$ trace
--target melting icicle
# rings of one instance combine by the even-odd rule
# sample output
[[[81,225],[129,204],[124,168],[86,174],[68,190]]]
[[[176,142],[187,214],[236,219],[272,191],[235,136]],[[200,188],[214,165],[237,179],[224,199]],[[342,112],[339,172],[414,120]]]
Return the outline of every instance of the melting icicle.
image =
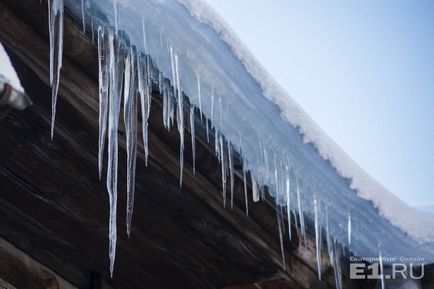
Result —
[[[243,163],[243,180],[245,201],[245,205],[246,215],[249,216],[248,198],[247,189],[247,182],[246,171],[245,164],[246,160],[244,160]]]
[[[85,0],[81,0],[81,11],[82,21],[82,25],[83,33],[87,32],[86,31],[85,13]]]
[[[301,233],[304,239],[304,244],[306,245],[307,243],[305,230],[304,215],[302,205],[300,190],[300,186],[298,180],[296,182],[297,188],[296,186],[297,198],[298,207],[299,221],[300,225]]]
[[[195,133],[194,114],[194,106],[191,106],[190,109],[190,128],[191,136],[192,154],[192,158],[193,174],[195,174],[196,170],[196,165],[195,167],[196,159],[196,150],[195,137]]]
[[[52,109],[51,132],[51,140],[54,136],[54,129],[56,113],[57,97],[59,88],[60,76],[60,71],[62,66],[63,44],[64,20],[64,0],[49,0],[48,3],[49,28],[50,50],[50,85],[52,88]]]
[[[288,221],[288,235],[290,240],[292,240],[291,223],[291,207],[290,188],[290,181],[288,168],[286,165],[285,170],[285,180],[286,198],[287,217]]]
[[[321,280],[321,254],[320,241],[321,243],[320,234],[319,214],[318,202],[315,196],[314,201],[314,217],[315,231],[316,251],[317,265],[318,279]]]
[[[352,228],[351,215],[351,213],[349,213],[348,216],[348,230],[347,228],[348,232],[348,244],[351,245]]]
[[[227,182],[226,174],[226,170],[224,152],[224,147],[223,138],[221,134],[219,134],[219,138],[215,141],[219,142],[221,164],[222,184],[222,193],[223,203],[223,207],[226,208],[226,180]]]
[[[110,75],[109,108],[108,143],[108,161],[107,184],[107,188],[109,196],[110,213],[109,222],[109,249],[110,267],[111,277],[113,274],[116,250],[117,234],[116,222],[117,208],[117,183],[118,161],[118,131],[120,108],[120,103],[121,71],[121,67],[119,67],[118,58],[118,54],[119,48],[117,42],[115,46],[113,34],[109,36],[110,53]]]
[[[277,202],[276,203],[276,216],[278,225],[279,237],[281,253],[282,261],[282,265],[284,270],[286,269],[286,265],[284,248],[283,239],[282,227],[281,212],[280,213],[281,207],[277,207]],[[275,199],[277,200],[277,198]]]
[[[163,96],[163,124],[166,129],[168,129],[168,97],[165,89],[164,89],[162,94]]]
[[[178,55],[175,54],[175,71],[178,96],[177,99],[178,108],[177,113],[177,118],[178,130],[180,137],[180,153],[179,151],[180,157],[180,187],[182,187],[183,174],[184,158],[184,122],[183,101],[183,97],[180,85],[180,79],[179,70]]]
[[[335,279],[336,289],[342,289],[342,275],[340,259],[341,259],[340,250],[340,249],[336,240],[333,240],[332,242],[332,246],[333,266]]]
[[[135,184],[136,163],[137,151],[137,98],[136,91],[137,93],[136,84],[136,53],[133,49],[125,60],[124,94],[124,119],[126,134],[127,162],[127,209],[126,224],[128,237],[130,236],[131,224],[134,204]]]
[[[230,183],[231,201],[231,209],[233,209],[234,199],[234,169],[232,145],[228,141],[228,155],[229,165]]]
[[[99,73],[98,77],[99,83],[99,124],[98,159],[99,177],[101,180],[102,173],[103,159],[106,137],[107,122],[108,112],[108,90],[109,84],[110,62],[109,46],[107,42],[106,34],[103,28],[100,26],[98,29],[98,57]]]
[[[149,153],[148,146],[148,124],[150,108],[149,106],[150,102],[150,95],[149,91],[150,89],[147,80],[146,62],[145,64],[146,60],[142,57],[138,56],[138,63],[137,67],[139,92],[140,96],[141,109],[142,125],[142,133],[143,141],[145,156],[144,155],[145,160],[145,164],[147,167],[148,155],[148,151]]]
[[[379,260],[380,272],[381,288],[384,289],[385,289],[384,271],[383,264],[383,258],[382,253],[381,246],[379,246]]]
[[[221,162],[221,154],[222,156],[220,149],[220,142],[218,132],[219,131],[215,128],[214,130],[215,134],[215,151],[218,161]]]

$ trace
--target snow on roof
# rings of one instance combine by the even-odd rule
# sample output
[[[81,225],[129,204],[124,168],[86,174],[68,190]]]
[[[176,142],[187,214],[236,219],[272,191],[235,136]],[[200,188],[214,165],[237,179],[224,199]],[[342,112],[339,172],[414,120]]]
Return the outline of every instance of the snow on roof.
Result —
[[[83,9],[78,1],[66,0],[67,8],[78,17],[92,17],[92,23],[108,28],[111,38],[119,30],[126,31],[131,43],[140,51],[150,55],[153,62],[164,76],[170,79],[173,86],[163,87],[162,93],[178,102],[178,109],[182,107],[181,89],[193,104],[211,121],[216,136],[215,151],[219,158],[223,155],[226,141],[243,155],[244,168],[249,170],[253,178],[253,199],[258,199],[256,186],[267,186],[277,205],[287,207],[297,215],[303,233],[305,215],[319,227],[326,228],[332,237],[348,247],[356,254],[363,256],[378,256],[378,247],[383,247],[383,255],[424,256],[427,262],[434,260],[434,223],[431,217],[408,206],[366,173],[321,130],[303,110],[264,69],[228,26],[205,2],[197,0],[127,0],[92,0]],[[180,159],[182,177],[183,135],[184,126],[181,118],[177,122],[181,137]],[[223,156],[221,160],[222,173],[232,169]],[[226,186],[226,173],[222,177],[222,187]],[[160,76],[152,75],[153,81],[158,83]],[[117,56],[109,51],[111,62]]]
[[[10,84],[12,86],[17,90],[21,92],[24,92],[24,90],[19,79],[15,70],[10,60],[10,59],[3,46],[0,41],[0,75],[4,76],[6,79]]]

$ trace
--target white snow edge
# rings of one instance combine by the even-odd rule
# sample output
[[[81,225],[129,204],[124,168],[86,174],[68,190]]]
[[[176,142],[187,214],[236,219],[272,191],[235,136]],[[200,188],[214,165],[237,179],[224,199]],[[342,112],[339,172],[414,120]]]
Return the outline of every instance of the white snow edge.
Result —
[[[298,128],[306,143],[312,143],[322,158],[329,160],[340,176],[351,180],[351,189],[355,190],[358,196],[372,202],[374,206],[378,210],[380,215],[387,219],[391,224],[397,227],[419,242],[434,242],[434,222],[432,217],[410,206],[389,191],[376,180],[370,176],[362,169],[313,121],[287,92],[278,84],[253,55],[221,17],[203,0],[178,0],[178,2],[188,9],[193,17],[199,21],[212,27],[223,41],[227,43],[236,57],[241,61],[247,71],[257,82],[261,88],[265,97],[279,107],[281,111],[281,117],[290,124]]]
[[[0,43],[0,74],[4,76],[11,86],[15,89],[21,92],[24,92],[24,88],[23,88],[16,72],[10,60],[10,59],[1,42]]]

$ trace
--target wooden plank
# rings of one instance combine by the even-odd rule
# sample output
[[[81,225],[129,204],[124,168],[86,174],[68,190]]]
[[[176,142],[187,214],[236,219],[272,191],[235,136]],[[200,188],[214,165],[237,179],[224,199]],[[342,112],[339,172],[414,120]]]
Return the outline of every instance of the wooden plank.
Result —
[[[14,246],[0,237],[0,277],[8,282],[0,282],[0,288],[12,289],[13,288],[30,288],[53,289],[78,289],[55,273]]]

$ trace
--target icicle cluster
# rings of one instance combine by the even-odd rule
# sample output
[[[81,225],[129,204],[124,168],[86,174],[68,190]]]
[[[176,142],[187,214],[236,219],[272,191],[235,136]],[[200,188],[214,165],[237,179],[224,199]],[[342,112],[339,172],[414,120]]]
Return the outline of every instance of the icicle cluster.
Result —
[[[49,33],[50,51],[50,85],[52,88],[52,110],[51,133],[52,140],[54,136],[54,129],[56,113],[57,97],[59,88],[60,76],[60,71],[62,66],[63,48],[64,19],[64,4],[63,0],[48,0]]]
[[[119,29],[118,1],[113,0],[114,28],[101,24],[97,26],[99,101],[98,167],[100,180],[103,176],[105,149],[107,143],[107,169],[106,182],[110,208],[109,221],[109,249],[110,271],[113,275],[116,252],[117,231],[118,153],[119,122],[122,104],[126,141],[127,163],[127,194],[126,227],[128,236],[130,236],[134,202],[136,167],[138,148],[139,114],[140,114],[145,165],[148,166],[149,150],[149,120],[151,109],[153,84],[157,85],[163,104],[163,125],[169,132],[176,124],[180,139],[179,154],[179,183],[182,188],[184,163],[185,135],[186,128],[190,130],[192,155],[192,171],[196,174],[196,143],[195,112],[199,112],[201,125],[205,127],[207,140],[210,144],[213,136],[215,154],[220,164],[222,204],[225,208],[227,204],[227,191],[230,191],[230,209],[234,208],[235,179],[237,175],[235,162],[240,161],[244,196],[246,215],[249,215],[249,198],[256,202],[266,199],[266,192],[270,192],[275,200],[277,221],[283,269],[286,267],[284,242],[284,234],[286,229],[290,240],[292,236],[292,221],[307,245],[305,215],[314,219],[315,242],[318,278],[321,279],[322,230],[324,225],[329,260],[334,269],[337,289],[343,288],[340,264],[341,248],[337,240],[332,239],[329,221],[329,208],[323,205],[316,194],[313,198],[313,217],[304,208],[311,208],[311,203],[306,202],[308,192],[293,165],[288,159],[279,159],[278,150],[270,145],[269,141],[258,136],[259,154],[252,159],[246,157],[241,134],[237,134],[239,140],[227,139],[222,130],[226,123],[224,101],[221,94],[216,95],[214,87],[210,87],[207,94],[203,86],[201,74],[196,71],[194,84],[197,88],[197,103],[189,106],[183,91],[182,59],[174,47],[160,34],[160,49],[167,52],[167,57],[170,61],[171,84],[166,79],[162,72],[158,70],[158,76],[153,78],[152,73],[154,64],[151,59],[145,22],[144,18],[141,19],[142,28],[143,52],[132,42],[127,42]],[[63,0],[49,0],[50,63],[50,83],[52,87],[53,110],[52,127],[52,135],[54,130],[55,112],[62,56],[63,38]],[[86,32],[86,0],[81,0],[82,32]],[[348,214],[348,244],[351,244],[351,214]],[[188,111],[189,128],[185,126],[185,111]],[[93,37],[94,22],[91,18],[91,28]],[[255,166],[255,173],[250,169]],[[249,186],[252,193],[249,197]],[[325,214],[321,213],[324,206]]]

